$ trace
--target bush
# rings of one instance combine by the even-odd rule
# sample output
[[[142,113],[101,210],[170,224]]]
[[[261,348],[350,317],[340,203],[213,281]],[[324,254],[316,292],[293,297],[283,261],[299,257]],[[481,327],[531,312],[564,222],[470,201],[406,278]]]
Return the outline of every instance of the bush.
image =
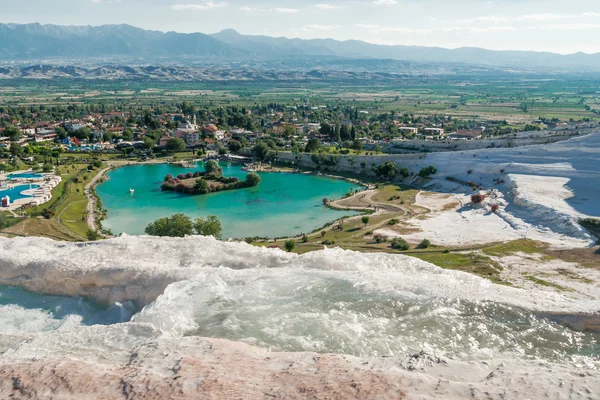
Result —
[[[493,204],[491,207],[491,212],[495,213],[496,212],[499,210],[499,205],[497,204]]]
[[[479,193],[478,193],[471,195],[471,202],[474,204],[478,204],[482,203],[485,200],[486,196]]]
[[[410,248],[408,244],[403,238],[398,237],[393,239],[391,245],[392,249],[403,251],[407,251]]]
[[[308,242],[308,238],[307,235],[303,235],[301,241],[303,242],[301,243],[306,243]]]
[[[96,231],[91,229],[89,229],[86,234],[87,239],[90,241],[96,241],[100,238],[100,234]]]
[[[398,219],[391,219],[387,224],[391,226],[396,225],[400,222],[399,221]]]
[[[54,217],[55,213],[56,212],[50,209],[45,209],[41,211],[40,215],[46,219],[50,219]]]
[[[291,252],[295,249],[296,245],[296,243],[294,240],[290,239],[291,240],[286,240],[284,243],[284,247],[287,252]]]
[[[369,216],[363,216],[361,219],[362,223],[366,226],[369,222],[370,219]]]
[[[388,238],[386,236],[379,234],[375,234],[373,238],[374,239],[376,243],[380,244],[381,243],[387,242]]]
[[[437,173],[437,169],[435,166],[431,165],[427,167],[423,167],[418,175],[422,178],[427,178],[432,175]]]
[[[418,244],[416,248],[419,249],[426,249],[430,247],[431,246],[431,242],[427,239],[424,239]]]

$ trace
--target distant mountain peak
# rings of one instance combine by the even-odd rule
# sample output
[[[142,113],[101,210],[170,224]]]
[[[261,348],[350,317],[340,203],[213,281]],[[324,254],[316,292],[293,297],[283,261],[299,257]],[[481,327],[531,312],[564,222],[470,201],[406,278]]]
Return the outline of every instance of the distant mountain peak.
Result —
[[[239,32],[234,29],[230,28],[228,29],[224,29],[217,33],[222,34],[233,35],[242,36]]]
[[[15,61],[19,60],[38,61],[61,58],[72,60],[106,59],[124,57],[131,57],[148,60],[159,60],[201,59],[207,57],[218,57],[222,59],[235,59],[246,57],[250,60],[277,60],[283,57],[291,57],[297,59],[315,57],[333,57],[341,60],[354,59],[366,60],[383,59],[424,63],[457,63],[491,67],[578,71],[600,71],[600,54],[589,54],[581,53],[566,55],[543,52],[519,51],[497,51],[475,48],[450,49],[418,46],[393,46],[372,44],[357,40],[339,41],[331,39],[307,39],[245,35],[233,29],[226,29],[211,35],[196,33],[187,34],[146,30],[125,24],[96,26],[76,26],[42,25],[38,23],[21,25],[0,23],[0,35],[2,42],[0,49],[0,60]]]

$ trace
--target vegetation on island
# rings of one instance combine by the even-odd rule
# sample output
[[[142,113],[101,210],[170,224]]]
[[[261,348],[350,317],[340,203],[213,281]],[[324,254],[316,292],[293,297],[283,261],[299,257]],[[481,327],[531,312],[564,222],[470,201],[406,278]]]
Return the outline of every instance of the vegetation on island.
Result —
[[[169,217],[161,218],[150,224],[145,228],[145,233],[151,236],[166,237],[181,237],[190,236],[195,234],[205,236],[213,236],[220,240],[222,236],[222,225],[217,216],[210,215],[205,218],[199,218],[194,220],[182,213],[178,213]]]
[[[248,173],[245,180],[241,181],[235,177],[224,177],[222,169],[217,162],[213,160],[209,160],[205,165],[205,171],[201,172],[197,171],[193,173],[191,172],[174,177],[170,174],[166,175],[163,183],[161,187],[163,191],[174,191],[188,194],[199,195],[218,192],[228,190],[239,189],[257,186],[261,183],[261,178],[257,173],[253,172]]]

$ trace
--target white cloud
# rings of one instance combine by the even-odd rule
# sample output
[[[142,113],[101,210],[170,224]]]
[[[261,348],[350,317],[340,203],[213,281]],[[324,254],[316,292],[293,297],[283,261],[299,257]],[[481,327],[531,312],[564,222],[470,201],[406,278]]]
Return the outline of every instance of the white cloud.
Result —
[[[414,34],[425,35],[437,33],[447,33],[458,32],[471,34],[514,31],[518,29],[513,26],[502,26],[480,27],[467,27],[461,26],[437,28],[425,29],[420,29],[401,27],[382,26],[376,25],[357,24],[351,26],[366,29],[375,34],[388,33],[393,33]]]
[[[488,16],[482,16],[473,18],[468,19],[460,20],[457,22],[464,23],[475,23],[482,22],[493,23],[497,23],[506,22],[507,18],[502,17]]]
[[[345,6],[328,4],[316,4],[314,7],[320,10],[324,10],[325,11],[330,10],[334,10],[338,9],[345,8]]]
[[[352,25],[352,27],[361,28],[361,29],[376,30],[381,28],[381,26],[380,25],[372,24],[354,24],[356,25]]]
[[[535,30],[551,30],[570,31],[593,30],[600,29],[600,24],[575,23],[576,24],[558,24],[540,25],[528,27],[528,29]]]
[[[244,6],[240,7],[240,9],[241,11],[250,12],[256,11],[256,9],[251,7],[245,6]]]
[[[374,0],[373,3],[373,4],[378,5],[393,5],[398,3],[397,0]]]
[[[89,3],[95,4],[99,4],[103,2],[103,0],[85,0]]]
[[[517,20],[522,21],[538,21],[557,20],[574,17],[570,15],[561,15],[545,13],[546,14],[538,14],[524,15],[517,18]]]
[[[302,29],[302,31],[307,32],[309,32],[317,30],[322,31],[330,31],[339,28],[339,25],[328,25],[313,24],[309,25],[305,25]]]
[[[227,3],[223,2],[206,1],[206,2],[198,4],[176,4],[171,6],[171,9],[176,11],[195,10],[209,10],[217,8],[222,8],[227,7]]]
[[[280,13],[296,13],[300,10],[296,9],[290,8],[281,8],[277,7],[279,8],[273,8],[272,11]]]

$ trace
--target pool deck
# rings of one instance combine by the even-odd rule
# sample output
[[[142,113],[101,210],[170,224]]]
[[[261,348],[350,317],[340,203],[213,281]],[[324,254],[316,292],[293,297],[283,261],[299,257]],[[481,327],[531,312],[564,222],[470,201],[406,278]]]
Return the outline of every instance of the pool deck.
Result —
[[[26,171],[20,171],[7,174],[0,174],[0,184],[4,185],[5,184],[13,187],[15,186],[33,184],[38,185],[38,188],[28,189],[21,192],[24,195],[31,196],[31,197],[15,200],[11,199],[11,203],[9,207],[0,207],[0,211],[14,211],[26,205],[37,206],[44,204],[52,199],[51,191],[62,181],[61,177],[52,173],[42,173],[40,178],[23,178],[8,180],[8,175],[17,174],[31,173],[34,171],[28,170]],[[0,190],[0,198],[3,197]]]

